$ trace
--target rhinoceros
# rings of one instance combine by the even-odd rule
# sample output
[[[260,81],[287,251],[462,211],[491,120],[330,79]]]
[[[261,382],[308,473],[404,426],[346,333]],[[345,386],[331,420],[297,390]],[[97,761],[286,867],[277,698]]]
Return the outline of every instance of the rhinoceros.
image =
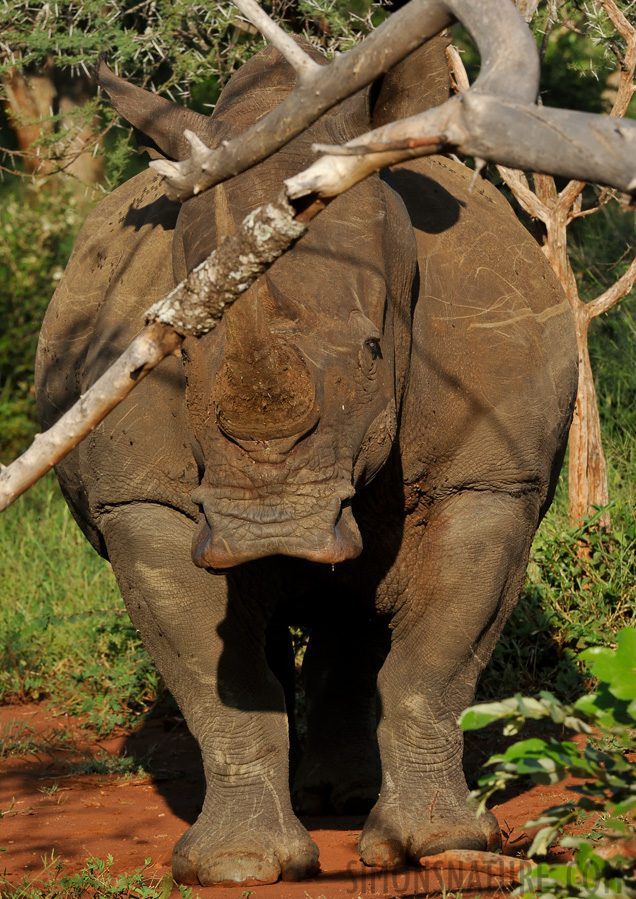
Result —
[[[578,371],[574,329],[565,297],[542,252],[495,188],[453,158],[437,156],[413,160],[369,178],[332,202],[294,247],[263,274],[228,312],[218,330],[185,341],[181,358],[171,357],[156,368],[56,470],[72,513],[97,552],[110,559],[130,617],[174,696],[202,752],[207,789],[200,817],[176,844],[172,858],[174,877],[183,883],[262,883],[311,877],[319,869],[318,849],[297,816],[302,814],[369,812],[358,847],[364,864],[391,868],[451,848],[485,849],[497,844],[500,828],[491,812],[476,818],[468,803],[458,716],[473,698],[477,680],[520,593],[533,535],[553,496],[573,409]],[[38,404],[45,428],[97,379],[143,326],[143,310],[164,296],[257,206],[275,196],[282,181],[313,161],[312,142],[341,142],[384,122],[437,104],[449,94],[443,39],[431,41],[374,85],[338,106],[264,163],[180,205],[167,198],[161,176],[145,170],[108,196],[88,218],[44,321],[37,360]],[[211,117],[202,116],[129,85],[100,64],[99,79],[151,155],[174,159],[187,157],[186,126],[212,147],[243,132],[290,93],[295,74],[271,47],[251,59],[228,82]],[[303,667],[307,696],[307,735],[301,747],[294,728],[293,658],[289,626],[311,629]]]

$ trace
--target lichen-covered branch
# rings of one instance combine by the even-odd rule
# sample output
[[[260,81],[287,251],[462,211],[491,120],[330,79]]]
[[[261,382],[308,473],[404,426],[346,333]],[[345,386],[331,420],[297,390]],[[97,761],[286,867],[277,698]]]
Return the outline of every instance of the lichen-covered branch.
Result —
[[[23,455],[0,471],[0,512],[6,508],[79,443],[133,388],[149,372],[165,357],[176,352],[187,335],[200,336],[214,327],[234,301],[306,230],[306,222],[323,208],[319,203],[298,216],[282,193],[278,200],[261,206],[247,216],[238,230],[222,242],[219,247],[164,299],[151,307],[146,314],[148,325],[98,381],[46,433],[39,435]]]
[[[154,304],[146,313],[147,321],[158,321],[170,325],[180,335],[200,336],[214,328],[227,309],[250,285],[263,272],[305,232],[307,225],[295,218],[296,212],[282,192],[277,200],[259,207],[248,215],[237,232],[225,238],[214,252],[200,264],[164,299]]]

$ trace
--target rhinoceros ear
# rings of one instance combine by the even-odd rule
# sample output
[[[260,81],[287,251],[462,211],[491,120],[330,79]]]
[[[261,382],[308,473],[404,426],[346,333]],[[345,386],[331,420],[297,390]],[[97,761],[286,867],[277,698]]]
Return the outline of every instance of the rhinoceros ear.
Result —
[[[95,68],[95,76],[100,87],[108,93],[113,107],[134,127],[139,152],[146,151],[153,158],[163,157],[174,160],[181,160],[191,155],[190,147],[183,135],[184,129],[190,129],[209,145],[213,142],[213,128],[211,119],[134,85],[117,76],[108,66],[103,53],[98,59]]]
[[[450,79],[445,50],[452,40],[447,31],[420,46],[373,85],[371,101],[373,127],[379,127],[395,120],[407,117],[439,105],[449,98],[450,90]]]

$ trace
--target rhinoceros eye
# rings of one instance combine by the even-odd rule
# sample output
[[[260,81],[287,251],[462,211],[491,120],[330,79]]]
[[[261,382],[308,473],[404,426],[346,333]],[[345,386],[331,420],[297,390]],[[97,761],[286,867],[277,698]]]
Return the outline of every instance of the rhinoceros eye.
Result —
[[[365,345],[369,350],[371,354],[372,359],[374,360],[383,358],[379,339],[375,338],[370,338],[365,341]]]

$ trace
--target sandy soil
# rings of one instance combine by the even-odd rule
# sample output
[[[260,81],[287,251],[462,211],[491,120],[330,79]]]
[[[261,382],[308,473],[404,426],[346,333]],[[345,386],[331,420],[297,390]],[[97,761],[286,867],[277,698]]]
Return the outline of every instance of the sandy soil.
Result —
[[[9,726],[15,733],[40,734],[36,752],[0,759],[0,846],[6,850],[0,855],[0,868],[13,886],[42,870],[42,858],[53,853],[64,861],[64,871],[71,874],[81,869],[87,858],[114,856],[114,872],[131,872],[151,857],[150,871],[161,876],[170,870],[170,855],[174,843],[197,816],[202,801],[203,777],[198,749],[181,721],[173,719],[149,721],[134,735],[119,734],[103,740],[80,728],[78,722],[43,706],[29,705],[0,708],[0,726],[5,736]],[[464,872],[408,869],[392,872],[362,866],[358,858],[356,844],[364,819],[360,817],[303,819],[320,849],[321,873],[310,881],[251,887],[250,899],[335,899],[339,897],[406,897],[462,888],[465,892],[502,889],[502,880]],[[546,807],[570,799],[562,784],[554,788],[536,787],[504,797],[493,809],[504,831],[504,854],[522,856],[532,837],[524,825]],[[104,753],[117,754],[123,751],[145,761],[151,773],[125,780],[118,776],[75,772],[69,766],[88,762]],[[238,886],[193,889],[194,896],[247,899],[248,889]],[[473,766],[495,749],[480,733],[468,757]]]

